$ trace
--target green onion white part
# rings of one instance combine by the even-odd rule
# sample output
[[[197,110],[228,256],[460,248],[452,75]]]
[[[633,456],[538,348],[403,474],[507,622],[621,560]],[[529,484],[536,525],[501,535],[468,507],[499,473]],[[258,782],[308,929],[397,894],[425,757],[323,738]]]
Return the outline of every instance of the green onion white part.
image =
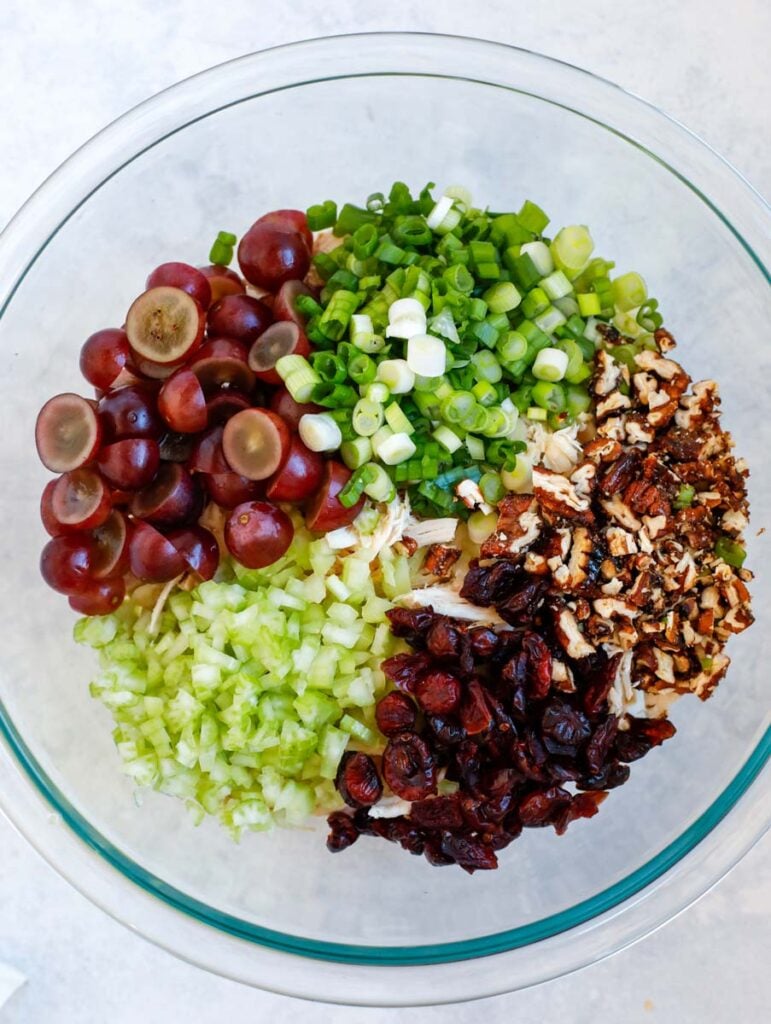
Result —
[[[339,448],[342,443],[342,431],[330,413],[309,413],[302,416],[299,422],[298,432],[302,441],[312,452],[331,452]]]

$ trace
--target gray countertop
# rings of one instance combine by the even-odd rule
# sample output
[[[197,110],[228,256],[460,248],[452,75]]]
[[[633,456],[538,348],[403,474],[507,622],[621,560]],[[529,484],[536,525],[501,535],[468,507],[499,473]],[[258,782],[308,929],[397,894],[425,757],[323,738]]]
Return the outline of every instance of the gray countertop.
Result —
[[[5,0],[0,9],[3,73],[0,77],[0,225],[6,221],[31,190],[82,142],[126,109],[180,78],[243,53],[299,38],[351,31],[404,28],[488,37],[545,52],[603,75],[658,105],[702,136],[767,195],[771,184],[768,113],[771,6],[761,0],[736,0],[730,7],[693,0],[642,0],[631,6],[605,0],[546,0],[538,4],[503,0],[446,0],[419,5],[398,0],[379,6],[344,0],[327,6],[302,0],[289,4],[266,0],[163,0]],[[29,981],[0,1012],[0,1024],[117,1024],[189,1021],[198,1024],[238,1019],[377,1024],[388,1021],[521,1022],[556,1020],[576,1024],[736,1022],[751,1024],[768,1019],[771,888],[769,842],[761,843],[721,884],[667,926],[613,958],[577,974],[525,992],[459,1007],[393,1011],[350,1009],[310,1004],[254,991],[179,962],[109,919],[58,878],[0,817],[0,959],[22,971]]]

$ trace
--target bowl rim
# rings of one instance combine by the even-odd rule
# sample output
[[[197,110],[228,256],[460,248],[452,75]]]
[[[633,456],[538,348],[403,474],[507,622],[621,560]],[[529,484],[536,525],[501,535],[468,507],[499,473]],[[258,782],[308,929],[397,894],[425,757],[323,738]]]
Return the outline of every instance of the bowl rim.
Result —
[[[372,967],[443,964],[497,955],[539,943],[602,917],[615,908],[635,904],[633,897],[659,880],[710,835],[756,779],[771,755],[771,728],[767,730],[736,777],[688,829],[651,860],[624,879],[582,903],[543,920],[493,935],[450,943],[408,947],[355,945],[322,942],[250,925],[223,914],[166,885],[120,854],[64,799],[31,754],[0,702],[0,740],[14,767],[69,824],[72,838],[89,845],[124,879],[140,886],[157,900],[220,931],[273,950],[334,963]],[[56,218],[44,213],[51,197],[62,201],[61,192],[69,194],[80,164],[100,144],[114,154],[113,140],[124,131],[132,132],[138,120],[175,100],[202,83],[226,76],[229,69],[251,65],[275,55],[302,52],[307,64],[309,51],[321,52],[345,41],[418,40],[430,47],[452,46],[508,54],[509,58],[536,62],[613,92],[624,101],[642,106],[701,150],[706,150],[767,215],[769,207],[752,185],[706,142],[652,104],[604,78],[561,60],[498,42],[467,37],[417,32],[377,32],[344,34],[292,42],[241,56],[182,80],[147,99],[112,122],[79,148],[32,194],[0,235],[0,282],[5,282],[11,257],[22,250],[37,221]],[[220,105],[176,126],[133,153],[88,190],[48,234],[11,283],[0,307],[0,321],[27,273],[54,236],[97,189],[143,153],[200,118],[211,116],[224,108]],[[653,150],[608,123],[589,117],[657,161],[689,187],[732,232],[768,282],[771,278],[762,257],[708,195]],[[12,820],[53,867],[72,881],[50,846],[29,835],[17,807],[9,807],[0,790],[0,804]],[[728,864],[685,896],[669,916],[695,900],[733,865]],[[360,77],[348,72],[337,75],[315,75],[279,88],[296,87],[336,78]],[[427,72],[432,77],[446,77],[486,85],[499,84],[483,77]],[[229,106],[275,92],[277,88],[268,88],[235,98]],[[763,834],[764,827],[745,837],[742,854]],[[503,86],[511,91],[524,92],[548,103],[556,102],[524,89]],[[557,103],[580,117],[589,116],[579,109]],[[75,887],[93,899],[83,882]],[[613,951],[609,949],[591,957],[596,960]],[[395,73],[410,76],[418,73],[412,69]]]

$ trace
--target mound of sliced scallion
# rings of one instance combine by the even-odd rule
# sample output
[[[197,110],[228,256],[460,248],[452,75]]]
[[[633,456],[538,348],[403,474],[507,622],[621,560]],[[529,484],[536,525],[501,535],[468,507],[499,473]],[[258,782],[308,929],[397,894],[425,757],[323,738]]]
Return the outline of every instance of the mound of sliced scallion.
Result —
[[[333,784],[339,761],[349,742],[369,750],[382,742],[374,721],[374,705],[386,685],[379,664],[397,649],[384,614],[393,599],[411,588],[408,560],[384,547],[374,574],[367,556],[339,558],[323,538],[315,540],[299,524],[290,551],[278,562],[264,570],[247,570],[234,564],[232,581],[205,582],[191,592],[173,591],[159,615],[129,599],[115,615],[80,620],[75,628],[75,639],[99,650],[101,670],[91,685],[91,693],[111,711],[115,721],[114,737],[126,772],[140,787],[151,787],[184,800],[198,821],[206,814],[217,816],[236,838],[245,829],[259,830],[302,822],[309,814],[326,812],[342,804]]]
[[[375,192],[362,207],[328,200],[306,211],[313,231],[331,229],[341,244],[314,256],[313,265],[323,284],[319,302],[305,295],[297,299],[297,309],[307,317],[307,333],[316,350],[310,360],[288,355],[276,367],[295,400],[315,402],[328,411],[310,417],[300,430],[306,444],[318,451],[339,450],[354,473],[340,500],[352,506],[364,494],[376,501],[388,500],[396,488],[408,490],[414,509],[425,514],[467,515],[452,490],[459,479],[483,479],[490,494],[505,491],[523,447],[520,417],[543,421],[554,430],[568,425],[590,409],[589,383],[601,321],[611,322],[632,340],[621,355],[629,361],[643,347],[656,347],[651,334],[663,321],[640,276],[634,272],[611,278],[613,263],[593,256],[593,241],[586,226],[568,225],[547,238],[548,217],[538,205],[526,200],[517,212],[494,213],[474,207],[467,189],[453,185],[435,200],[430,182],[415,199],[405,184],[396,182],[387,196]]]

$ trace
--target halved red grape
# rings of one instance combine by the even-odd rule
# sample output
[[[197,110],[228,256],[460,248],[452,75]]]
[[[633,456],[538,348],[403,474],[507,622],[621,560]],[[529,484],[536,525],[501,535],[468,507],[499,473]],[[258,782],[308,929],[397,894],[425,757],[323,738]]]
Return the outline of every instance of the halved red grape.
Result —
[[[245,503],[234,508],[225,525],[225,539],[228,549],[236,560],[247,568],[257,569],[272,564],[284,555],[293,540],[294,530],[291,520],[283,511],[268,503],[257,501]]]
[[[258,379],[273,385],[280,385],[283,381],[275,369],[276,362],[285,355],[309,356],[311,350],[310,345],[303,331],[293,321],[279,321],[270,326],[253,344],[249,353],[249,365]]]
[[[273,392],[270,402],[270,409],[279,415],[287,424],[291,430],[296,431],[303,415],[322,411],[321,407],[313,403],[297,403],[284,387]]]
[[[254,375],[248,364],[248,349],[243,343],[233,339],[223,337],[209,340],[202,345],[189,367],[197,376],[207,396],[217,391],[224,386],[231,386],[248,393],[254,385]]]
[[[170,531],[166,534],[167,539],[176,549],[184,560],[189,571],[193,572],[201,580],[210,580],[214,575],[219,565],[220,555],[219,547],[216,539],[210,531],[199,525],[195,524],[187,527],[178,528]]]
[[[83,615],[94,616],[106,615],[115,611],[123,602],[126,591],[125,582],[122,577],[89,582],[80,592],[69,596],[69,604],[73,610]]]
[[[204,311],[208,308],[212,300],[210,283],[202,272],[191,265],[180,262],[170,262],[160,265],[147,277],[146,288],[150,289],[161,286],[169,286],[184,291],[193,297]]]
[[[160,365],[178,364],[188,358],[201,344],[205,325],[204,311],[192,296],[179,288],[167,286],[153,287],[142,294],[132,303],[126,318],[126,330],[131,348],[141,358]]]
[[[213,425],[223,424],[240,411],[250,408],[254,405],[253,401],[242,392],[234,388],[225,388],[213,395],[208,401],[206,405],[209,423]]]
[[[196,442],[187,464],[189,470],[206,473],[226,473],[231,472],[231,468],[228,464],[223,452],[222,443],[224,427],[220,426],[213,426],[203,433]]]
[[[224,427],[222,443],[226,460],[233,471],[252,480],[265,480],[280,468],[288,454],[290,445],[290,431],[281,418],[268,410],[254,408],[242,411],[230,419]]]
[[[159,441],[160,457],[162,461],[187,463],[194,449],[195,440],[192,434],[181,434],[170,431],[163,435]]]
[[[157,472],[160,460],[159,446],[155,440],[148,438],[125,438],[105,447],[101,450],[98,461],[99,471],[113,485],[121,489],[134,490],[145,486],[151,482]]]
[[[273,321],[273,315],[267,305],[258,299],[246,294],[236,294],[223,297],[209,309],[207,316],[207,332],[210,337],[228,337],[242,342],[247,346],[260,336]]]
[[[266,495],[271,501],[287,501],[291,502],[302,501],[310,497],[320,486],[324,471],[325,462],[321,455],[308,449],[297,435],[292,435],[290,445],[289,453],[281,468],[268,480]]]
[[[292,321],[303,329],[307,320],[295,307],[295,300],[302,295],[313,297],[311,289],[301,280],[295,279],[284,282],[274,299],[273,314],[276,321]]]
[[[166,582],[183,573],[186,568],[186,561],[170,541],[154,527],[140,519],[134,523],[129,544],[129,560],[131,571],[138,579],[147,582]]]
[[[104,437],[106,441],[140,437],[158,438],[163,429],[163,422],[157,411],[157,397],[154,384],[140,384],[124,387],[107,393],[100,401],[98,407],[99,417],[104,429]]]
[[[211,499],[222,508],[231,509],[245,502],[257,500],[265,497],[265,482],[250,480],[233,472],[204,474],[204,485]]]
[[[194,481],[189,472],[180,463],[163,463],[151,484],[134,495],[128,509],[134,517],[162,525],[175,525],[190,521],[198,505],[198,490]]]
[[[310,251],[313,246],[313,235],[308,226],[306,213],[300,210],[292,209],[279,209],[263,215],[257,220],[257,224],[267,223],[286,231],[294,232],[300,235]]]
[[[53,511],[52,504],[53,491],[55,490],[58,479],[48,481],[41,495],[40,506],[40,518],[46,532],[52,537],[59,536],[69,531],[56,518]]]
[[[288,231],[270,223],[257,222],[243,236],[238,247],[238,260],[243,274],[252,284],[274,291],[288,280],[303,278],[310,267],[310,250],[302,236],[293,231]]]
[[[188,368],[181,368],[166,380],[160,390],[158,397],[158,410],[168,425],[175,431],[181,433],[198,433],[207,426],[208,419],[205,395],[197,376]]]
[[[66,536],[55,537],[46,544],[41,554],[40,568],[43,578],[48,585],[61,593],[74,594],[84,589],[90,580],[94,554],[94,541],[85,533],[74,533]]]
[[[128,505],[134,493],[133,491],[120,488],[112,487],[111,491],[112,503],[114,507],[122,507]]]
[[[211,306],[226,295],[241,294],[245,292],[245,284],[236,272],[227,267],[214,264],[198,268],[208,281],[211,289]]]
[[[82,346],[79,363],[81,372],[87,381],[97,388],[105,390],[113,386],[127,366],[130,355],[130,348],[125,330],[114,328],[107,328],[96,332],[89,337]]]
[[[92,576],[96,579],[103,579],[121,576],[128,567],[129,527],[127,518],[119,510],[113,510],[105,522],[91,533],[95,546],[92,562]]]
[[[350,508],[343,507],[337,496],[351,477],[351,471],[341,463],[330,459],[325,465],[321,485],[309,504],[306,513],[306,524],[310,530],[325,532],[351,524],[362,508],[364,503],[363,498]]]
[[[53,492],[51,503],[51,511],[58,522],[65,528],[88,530],[101,525],[108,517],[112,507],[111,492],[102,477],[91,468],[82,467],[62,475],[56,483]]]
[[[102,425],[91,402],[73,393],[65,393],[49,399],[38,414],[35,430],[35,437],[38,454],[44,466],[53,472],[64,473],[80,467],[93,460],[99,449],[102,437]]]
[[[155,382],[163,381],[167,379],[174,373],[177,368],[178,364],[165,364],[155,363],[151,361],[140,357],[134,354],[133,359],[133,365],[137,373],[141,375],[139,379],[146,383],[150,381]]]

